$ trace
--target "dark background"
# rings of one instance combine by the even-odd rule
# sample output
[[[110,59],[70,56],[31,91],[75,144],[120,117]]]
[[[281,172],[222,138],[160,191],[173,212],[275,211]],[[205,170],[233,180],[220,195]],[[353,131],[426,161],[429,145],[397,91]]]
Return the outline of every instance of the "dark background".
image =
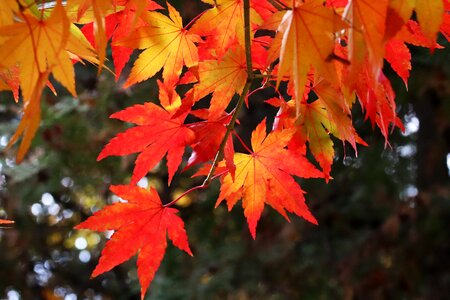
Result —
[[[450,292],[450,81],[450,50],[436,50],[432,57],[427,49],[411,48],[413,55],[413,68],[407,92],[402,82],[389,68],[385,69],[397,93],[398,112],[407,129],[403,135],[398,129],[394,130],[387,148],[380,133],[363,120],[359,105],[354,106],[354,125],[369,147],[359,147],[358,158],[352,149],[336,140],[336,158],[332,172],[334,179],[327,184],[321,180],[305,180],[300,183],[307,192],[308,204],[321,225],[316,227],[292,215],[291,224],[267,207],[259,224],[256,241],[251,240],[240,204],[229,214],[224,205],[214,209],[219,187],[216,181],[208,190],[195,192],[178,203],[195,257],[189,256],[170,245],[164,260],[150,288],[146,299],[448,299]],[[95,70],[85,66],[77,66],[78,99],[67,97],[62,89],[59,98],[47,93],[43,97],[43,121],[27,159],[20,165],[14,164],[14,152],[2,152],[0,159],[0,218],[15,219],[15,226],[0,229],[0,299],[139,299],[139,290],[134,259],[95,279],[89,278],[106,240],[105,234],[88,231],[75,231],[73,227],[112,200],[112,196],[108,191],[109,184],[124,184],[129,182],[135,156],[113,157],[96,163],[96,157],[107,141],[130,125],[107,118],[110,114],[133,104],[157,100],[157,89],[154,79],[123,91],[108,72],[103,72],[97,79]],[[190,178],[191,172],[176,175],[170,189],[166,185],[167,173],[164,163],[149,174],[148,183],[158,189],[162,198],[168,201],[181,192],[201,182]],[[3,149],[19,122],[20,105],[14,103],[10,94],[0,93],[0,144]],[[252,107],[239,115],[242,122],[238,129],[248,142],[248,135],[266,114],[273,116],[275,111],[255,96]],[[198,8],[193,5],[178,6],[186,19],[192,18]]]

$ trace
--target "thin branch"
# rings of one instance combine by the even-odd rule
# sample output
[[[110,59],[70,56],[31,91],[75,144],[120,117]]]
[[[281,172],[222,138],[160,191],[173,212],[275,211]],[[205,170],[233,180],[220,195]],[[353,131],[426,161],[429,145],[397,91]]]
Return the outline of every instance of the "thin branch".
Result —
[[[245,46],[246,62],[248,77],[246,81],[251,83],[253,81],[254,77],[253,69],[252,64],[251,47],[251,43],[252,39],[251,36],[250,15],[250,0],[244,0],[244,19],[245,41]],[[243,92],[241,95],[244,94]]]
[[[250,9],[250,0],[244,0],[244,19],[245,41],[246,69],[247,67],[247,79],[236,106],[232,113],[231,119],[227,126],[227,129],[215,157],[207,176],[202,185],[191,188],[185,192],[176,199],[163,206],[167,207],[172,205],[189,193],[195,190],[206,188],[214,178],[218,177],[226,173],[228,171],[213,175],[219,162],[223,158],[225,146],[230,135],[233,132],[237,117],[246,99],[253,81],[255,77],[253,71],[251,51],[251,42]]]
[[[244,103],[254,78],[252,62],[251,49],[251,41],[250,10],[250,0],[244,0],[244,14],[245,46],[246,63],[247,71],[247,80],[239,99],[236,107],[233,113],[231,120],[227,126],[227,130],[222,140],[212,166],[203,184],[204,185],[208,185],[211,181],[218,163],[222,159],[225,147],[227,141],[229,136],[234,129],[234,127],[238,114]]]
[[[219,161],[222,160],[223,155],[226,143],[230,134],[234,129],[234,125],[235,125],[238,114],[244,102],[250,88],[251,81],[247,81],[241,94],[236,107],[234,111],[231,119],[228,125],[227,124],[227,129],[219,147],[219,149],[216,155],[211,168],[203,184],[204,185],[208,185],[213,178],[214,172],[216,168]]]
[[[286,6],[282,3],[278,1],[274,0],[268,0],[269,3],[274,6],[277,10],[281,11],[282,10],[286,10]]]
[[[266,78],[273,79],[277,79],[277,77],[276,77],[271,74],[254,74],[254,78],[257,79],[268,79]]]

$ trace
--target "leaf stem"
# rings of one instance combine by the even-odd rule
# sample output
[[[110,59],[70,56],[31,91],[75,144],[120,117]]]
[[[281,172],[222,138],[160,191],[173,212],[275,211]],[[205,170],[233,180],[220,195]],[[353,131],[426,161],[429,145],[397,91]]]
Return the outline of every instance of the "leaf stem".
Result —
[[[186,29],[192,26],[195,22],[196,21],[206,12],[206,11],[207,10],[203,11],[196,16],[192,19],[191,19],[189,23],[182,28]]]
[[[163,207],[169,207],[173,205],[177,202],[182,198],[188,194],[196,190],[205,188],[207,186],[202,185],[196,186],[192,188],[187,190],[180,195],[180,196],[168,203],[163,205]]]
[[[249,152],[249,154],[253,153],[253,152],[245,143],[236,131],[233,131],[234,136],[236,136],[236,137],[244,148],[245,148],[245,150]]]
[[[203,184],[194,187],[184,192],[179,196],[175,199],[168,203],[163,205],[163,207],[169,207],[175,204],[176,203],[185,196],[190,193],[196,190],[203,189],[209,186],[207,184],[206,186],[204,182]],[[212,177],[212,179],[219,177],[228,172],[228,170],[226,170]]]

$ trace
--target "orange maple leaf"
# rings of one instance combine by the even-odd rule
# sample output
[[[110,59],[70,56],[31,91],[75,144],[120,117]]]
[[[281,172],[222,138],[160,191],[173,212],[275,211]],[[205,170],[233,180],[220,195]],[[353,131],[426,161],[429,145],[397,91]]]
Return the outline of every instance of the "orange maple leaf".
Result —
[[[164,256],[167,245],[167,235],[174,245],[192,256],[182,219],[176,215],[176,209],[163,206],[158,194],[154,189],[147,190],[136,186],[119,185],[110,187],[112,192],[128,202],[118,202],[108,206],[97,212],[85,221],[75,227],[77,229],[89,229],[99,231],[116,230],[104,248],[98,264],[91,275],[95,277],[126,261],[137,253],[138,275],[141,287],[141,298],[142,300]]]
[[[243,0],[201,0],[204,2],[214,6],[201,15],[191,28],[192,32],[206,37],[206,42],[203,47],[212,52],[213,56],[221,58],[227,51],[230,47],[236,43],[245,48],[244,35],[244,21]],[[250,3],[250,19],[253,26],[262,24],[264,17],[268,17],[274,9],[266,0],[252,0]]]
[[[266,136],[266,123],[264,119],[253,132],[251,140],[253,150],[250,154],[236,153],[233,158],[236,167],[234,180],[228,172],[223,178],[220,194],[217,201],[216,206],[226,199],[230,211],[238,200],[242,198],[242,203],[252,237],[256,238],[256,226],[266,203],[271,206],[288,219],[286,210],[304,218],[314,224],[318,223],[305,204],[304,192],[291,175],[302,177],[322,177],[321,173],[303,156],[293,153],[285,148],[292,137],[294,130],[273,131]]]
[[[445,5],[449,5],[447,0],[422,0],[418,1],[402,0],[390,0],[388,6],[388,13],[386,21],[386,35],[387,39],[393,37],[401,27],[403,25],[408,22],[412,14],[413,10],[415,10],[420,25],[426,37],[431,40],[436,40],[436,36],[445,17]]]
[[[197,65],[199,60],[197,47],[194,43],[200,41],[200,37],[191,33],[183,27],[182,20],[180,14],[167,2],[169,17],[157,12],[144,12],[141,16],[142,20],[150,25],[141,27],[123,39],[112,44],[118,46],[123,46],[133,48],[145,49],[134,63],[131,73],[124,86],[124,88],[147,79],[153,76],[163,67],[163,78],[165,83],[169,84],[177,81],[184,65],[188,67],[193,67]]]
[[[368,66],[365,66],[359,76],[360,79],[356,86],[356,93],[363,109],[365,110],[365,117],[370,119],[373,126],[376,123],[385,138],[386,143],[388,143],[388,137],[391,126],[403,129],[402,121],[397,116],[396,112],[395,93],[389,81],[382,72],[379,74],[377,79],[372,78],[373,74],[368,70]]]
[[[318,74],[334,85],[338,85],[339,81],[335,67],[331,58],[335,46],[335,33],[340,30],[346,27],[345,23],[341,21],[340,17],[330,8],[324,7],[322,0],[310,0],[301,4],[286,12],[278,28],[279,32],[282,36],[279,67],[277,81],[277,87],[285,75],[290,75],[293,80],[295,88],[295,97],[298,105],[302,100],[307,80],[307,74],[313,66]],[[297,113],[299,113],[299,106],[297,106]]]
[[[371,72],[373,73],[373,77],[377,78],[382,69],[385,45],[385,41],[386,21],[388,9],[388,0],[380,0],[376,1],[364,0],[352,0],[347,4],[345,18],[349,21],[351,26],[348,31],[348,52],[350,63],[350,85],[352,85],[358,81],[358,76],[365,63],[369,63]],[[349,86],[353,90],[354,86]]]
[[[109,117],[139,125],[120,133],[107,144],[98,156],[97,161],[111,155],[120,156],[140,152],[136,160],[131,183],[135,184],[143,177],[167,154],[167,163],[169,175],[169,185],[174,174],[180,165],[185,148],[185,146],[190,144],[194,141],[195,135],[193,131],[183,124],[186,114],[174,119],[171,113],[152,103],[148,102],[141,105],[135,105],[113,114]]]
[[[0,27],[3,26],[12,24],[14,21],[14,13],[15,13],[20,9],[16,0],[4,0],[0,6]]]
[[[0,65],[7,68],[20,65],[20,76],[21,89],[25,100],[30,99],[38,82],[39,75],[50,71],[55,71],[54,76],[59,81],[75,96],[73,69],[72,64],[66,51],[64,51],[68,40],[70,24],[62,5],[58,2],[50,17],[44,20],[39,19],[24,12],[21,16],[24,22],[18,23],[0,28],[0,36],[5,38],[0,46],[0,57],[2,57]]]

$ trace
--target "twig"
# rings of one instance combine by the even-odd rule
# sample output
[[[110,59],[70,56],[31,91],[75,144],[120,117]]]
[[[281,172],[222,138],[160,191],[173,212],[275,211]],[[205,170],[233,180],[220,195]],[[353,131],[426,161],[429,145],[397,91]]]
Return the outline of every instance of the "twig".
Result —
[[[226,127],[227,129],[215,157],[207,176],[202,185],[191,188],[185,192],[176,199],[165,205],[164,206],[165,208],[174,204],[187,194],[195,190],[206,188],[214,178],[218,177],[226,173],[228,171],[215,175],[214,173],[220,160],[222,159],[227,141],[231,133],[233,132],[237,117],[246,99],[252,83],[255,77],[253,71],[251,52],[251,40],[250,13],[250,0],[244,0],[244,19],[245,41],[246,68],[247,70],[247,79],[236,106],[232,113],[232,116],[230,121]]]
[[[227,126],[227,130],[222,140],[212,166],[203,184],[203,185],[207,185],[211,182],[213,175],[218,163],[222,158],[224,151],[225,146],[227,141],[230,134],[234,129],[234,127],[238,114],[244,103],[254,78],[252,62],[251,51],[251,38],[250,15],[250,0],[244,0],[244,19],[245,41],[246,66],[247,68],[247,80],[239,99],[230,121]]]

